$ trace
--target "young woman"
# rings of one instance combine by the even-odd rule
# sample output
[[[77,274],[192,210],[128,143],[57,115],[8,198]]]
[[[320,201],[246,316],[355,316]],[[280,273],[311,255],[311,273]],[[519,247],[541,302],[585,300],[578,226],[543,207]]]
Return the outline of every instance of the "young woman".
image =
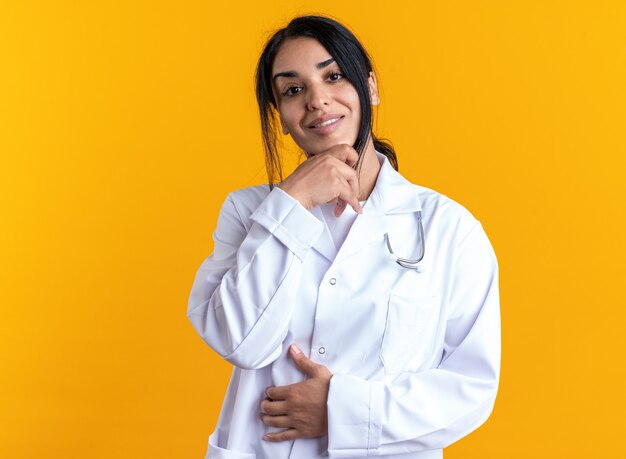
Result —
[[[257,90],[270,186],[255,186],[230,193],[222,207],[214,235],[214,252],[200,265],[189,299],[188,316],[195,329],[211,348],[235,366],[217,426],[209,440],[208,458],[262,459],[377,456],[408,459],[442,458],[442,449],[480,426],[492,411],[499,379],[500,347],[499,299],[496,257],[479,221],[457,203],[434,191],[410,183],[397,172],[398,164],[393,148],[372,134],[372,106],[379,102],[375,77],[369,57],[354,35],[338,22],[324,17],[297,17],[271,37],[260,56],[257,72]],[[280,132],[291,137],[306,154],[306,160],[283,181],[276,141]]]

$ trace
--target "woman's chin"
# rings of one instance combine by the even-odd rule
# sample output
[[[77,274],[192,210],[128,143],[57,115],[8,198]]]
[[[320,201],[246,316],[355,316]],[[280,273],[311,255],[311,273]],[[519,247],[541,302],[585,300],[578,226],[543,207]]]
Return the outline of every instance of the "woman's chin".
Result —
[[[351,143],[347,141],[341,140],[336,140],[338,141],[333,141],[325,143],[321,145],[317,145],[313,148],[306,149],[302,149],[304,152],[306,157],[309,158],[325,152],[326,151],[335,146],[343,144],[349,145],[353,145],[354,142]]]

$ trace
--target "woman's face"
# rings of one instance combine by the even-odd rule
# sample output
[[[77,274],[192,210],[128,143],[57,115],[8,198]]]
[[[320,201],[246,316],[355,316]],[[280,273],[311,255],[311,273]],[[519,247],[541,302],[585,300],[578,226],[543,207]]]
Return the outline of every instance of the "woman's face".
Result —
[[[337,144],[353,145],[357,138],[361,117],[359,97],[354,87],[344,76],[338,65],[326,49],[316,39],[300,37],[286,40],[281,46],[273,62],[272,74],[274,94],[280,116],[283,132],[291,135],[295,142],[310,156],[324,151]],[[374,79],[370,76],[370,89],[375,89]]]

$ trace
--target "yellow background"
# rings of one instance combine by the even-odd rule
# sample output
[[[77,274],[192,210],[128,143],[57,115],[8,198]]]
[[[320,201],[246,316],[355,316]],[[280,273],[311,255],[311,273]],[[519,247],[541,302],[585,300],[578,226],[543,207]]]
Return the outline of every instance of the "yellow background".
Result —
[[[211,237],[219,207],[228,191],[265,181],[252,74],[265,37],[295,14],[316,12],[334,15],[354,30],[374,58],[383,89],[377,133],[394,141],[403,175],[444,193],[466,206],[482,221],[498,254],[501,271],[503,358],[501,387],[493,415],[483,427],[447,450],[446,458],[626,458],[623,437],[625,405],[624,331],[625,305],[626,1],[336,1],[192,2],[150,1],[19,1],[3,1],[0,10],[0,260],[0,458],[201,458],[217,416],[231,370],[199,339],[186,319],[186,302],[195,271],[212,249]]]

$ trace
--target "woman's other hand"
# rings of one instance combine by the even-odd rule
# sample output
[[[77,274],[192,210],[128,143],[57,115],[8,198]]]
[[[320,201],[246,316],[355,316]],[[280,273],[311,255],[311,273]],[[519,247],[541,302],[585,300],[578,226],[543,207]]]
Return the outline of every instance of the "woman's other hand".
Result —
[[[337,205],[334,212],[336,216],[340,215],[348,204],[358,213],[362,212],[358,197],[360,192],[358,173],[353,169],[358,159],[358,153],[349,145],[341,144],[332,147],[325,151],[310,157],[305,161],[286,179],[281,183],[280,188],[296,199],[308,210],[320,205],[337,199]]]
[[[290,350],[291,356],[299,369],[309,377],[305,381],[285,386],[271,387],[266,390],[267,398],[261,402],[261,419],[266,425],[286,429],[280,432],[272,433],[263,436],[264,440],[277,442],[302,438],[311,438],[325,436],[328,430],[327,417],[327,400],[330,382],[333,374],[324,366],[316,363],[309,359],[296,345],[291,345]]]

